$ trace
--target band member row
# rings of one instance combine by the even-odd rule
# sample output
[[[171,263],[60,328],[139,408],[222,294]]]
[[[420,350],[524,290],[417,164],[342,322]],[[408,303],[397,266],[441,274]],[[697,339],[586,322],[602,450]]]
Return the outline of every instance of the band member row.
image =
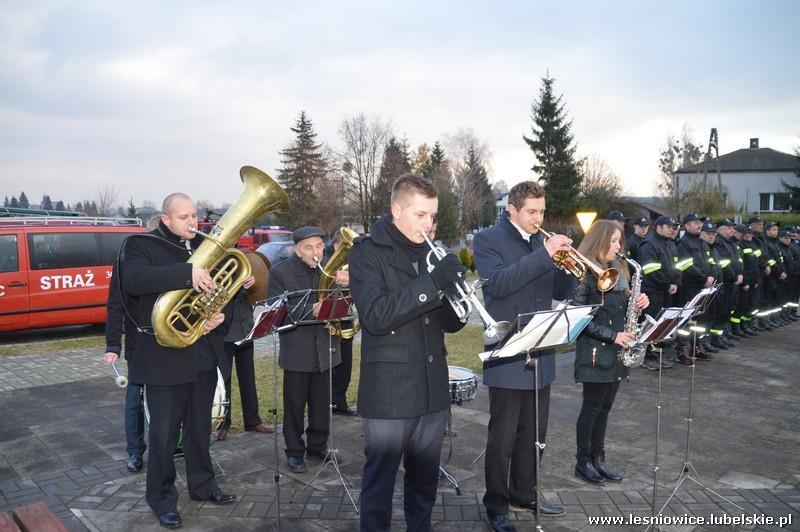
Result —
[[[526,354],[484,362],[483,382],[489,387],[490,415],[485,461],[486,492],[483,501],[492,530],[513,531],[514,527],[508,515],[509,509],[517,511],[536,511],[536,441],[545,443],[548,421],[551,385],[555,378],[554,349],[530,353],[534,363],[528,364]],[[496,225],[479,233],[474,240],[475,261],[479,275],[487,280],[483,292],[486,309],[495,320],[517,323],[517,315],[551,309],[553,298],[564,299],[571,289],[571,282],[565,273],[555,267],[552,257],[556,251],[569,251],[571,240],[561,234],[546,240],[539,229],[544,219],[546,205],[544,188],[535,182],[527,181],[515,185],[509,192],[508,211]],[[541,501],[540,513],[559,516],[564,513],[563,507]],[[534,407],[536,388],[540,397],[538,413]],[[519,322],[521,327],[529,321],[528,317]],[[490,350],[495,346],[489,344],[485,349]]]
[[[175,484],[176,472],[173,458],[180,432],[183,431],[188,492],[191,499],[226,505],[235,501],[235,496],[222,492],[215,479],[209,452],[211,425],[210,415],[219,367],[224,378],[230,370],[222,341],[227,331],[224,314],[218,314],[205,323],[204,334],[194,345],[183,348],[170,348],[159,345],[152,332],[151,314],[158,295],[167,291],[192,288],[199,292],[211,292],[215,287],[214,281],[204,268],[186,262],[200,243],[194,232],[197,225],[197,210],[194,202],[185,194],[175,193],[165,199],[162,207],[163,213],[158,227],[149,233],[131,236],[124,244],[121,254],[119,271],[124,297],[136,301],[131,307],[137,312],[132,317],[137,326],[136,356],[129,370],[129,381],[145,385],[149,417],[148,458],[145,499],[164,527],[173,528],[181,526],[183,520],[177,510],[178,494]]]
[[[288,466],[291,471],[300,473],[305,471],[305,455],[323,460],[327,456],[330,418],[330,370],[341,362],[338,337],[332,336],[324,323],[311,323],[318,319],[320,306],[316,292],[311,292],[319,287],[321,274],[319,266],[323,256],[325,232],[320,227],[306,226],[294,230],[293,237],[296,244],[294,255],[274,266],[270,271],[268,298],[274,298],[286,292],[290,293],[288,304],[292,316],[298,325],[280,333],[279,364],[283,371],[283,396],[284,406],[283,429]],[[346,272],[337,272],[337,282],[344,286],[348,284]],[[308,408],[308,427],[304,424],[306,404]]]
[[[380,218],[370,229],[369,234],[356,240],[349,257],[352,293],[362,327],[362,338],[358,409],[363,421],[365,458],[360,505],[360,527],[363,532],[390,531],[395,478],[402,459],[405,471],[403,500],[407,531],[430,531],[432,509],[436,499],[441,449],[450,401],[448,369],[443,333],[459,331],[463,326],[450,304],[441,302],[440,292],[452,289],[466,270],[455,255],[448,254],[429,271],[425,264],[429,249],[422,234],[430,231],[438,211],[437,190],[430,181],[414,174],[404,174],[394,182],[391,197],[391,214]]]

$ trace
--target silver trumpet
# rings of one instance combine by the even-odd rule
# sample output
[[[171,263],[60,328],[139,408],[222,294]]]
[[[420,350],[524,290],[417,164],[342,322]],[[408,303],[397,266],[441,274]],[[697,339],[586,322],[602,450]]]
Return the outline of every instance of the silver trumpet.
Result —
[[[116,385],[121,388],[126,388],[128,384],[128,380],[126,376],[120,374],[114,362],[111,363],[111,364],[115,374],[116,374],[115,381]]]
[[[482,284],[482,280],[477,280],[471,286],[463,279],[454,284],[459,297],[455,297],[445,293],[439,295],[451,305],[460,321],[465,323],[468,319],[473,310],[477,310],[485,328],[483,335],[484,344],[489,345],[497,343],[505,337],[511,328],[510,322],[504,321],[496,322],[476,297],[475,292]],[[431,254],[434,254],[440,261],[447,254],[445,250],[434,245],[426,232],[420,232],[430,248],[426,257],[427,269],[429,273],[436,267],[431,261]]]

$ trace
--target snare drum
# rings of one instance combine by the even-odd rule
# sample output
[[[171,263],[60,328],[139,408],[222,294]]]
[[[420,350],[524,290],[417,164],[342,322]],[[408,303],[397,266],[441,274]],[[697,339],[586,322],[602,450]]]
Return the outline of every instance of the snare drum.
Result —
[[[477,391],[477,379],[474,373],[465,368],[456,366],[448,366],[449,378],[449,385],[451,404],[461,405],[464,401],[469,401],[475,398]]]

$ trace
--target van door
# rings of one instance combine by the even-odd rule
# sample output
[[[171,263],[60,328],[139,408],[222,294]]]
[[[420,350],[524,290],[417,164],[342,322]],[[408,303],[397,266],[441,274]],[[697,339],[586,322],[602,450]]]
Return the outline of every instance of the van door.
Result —
[[[26,267],[26,257],[24,251],[24,240],[21,233],[0,234],[0,331],[24,329],[29,326],[29,289]]]

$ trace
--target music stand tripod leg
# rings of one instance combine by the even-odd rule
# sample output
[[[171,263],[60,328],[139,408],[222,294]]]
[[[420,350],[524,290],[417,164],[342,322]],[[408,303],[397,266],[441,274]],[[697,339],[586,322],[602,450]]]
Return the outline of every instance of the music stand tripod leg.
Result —
[[[272,333],[273,343],[273,403],[270,412],[273,424],[273,441],[274,463],[275,504],[276,531],[280,532],[280,479],[281,477],[279,467],[278,421],[277,417],[278,409],[278,382],[277,378],[278,360],[278,332],[275,328]]]

